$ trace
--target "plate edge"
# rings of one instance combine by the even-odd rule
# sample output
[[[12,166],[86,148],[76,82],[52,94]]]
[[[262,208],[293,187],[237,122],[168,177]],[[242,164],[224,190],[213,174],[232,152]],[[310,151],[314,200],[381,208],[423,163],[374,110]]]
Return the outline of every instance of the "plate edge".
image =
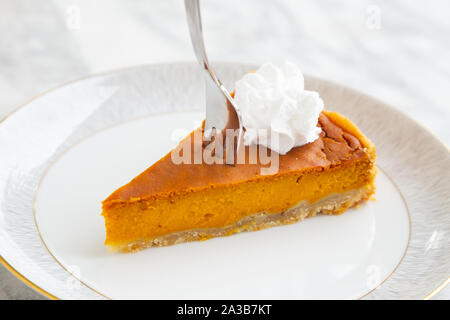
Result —
[[[45,290],[41,288],[32,282],[27,278],[24,276],[12,266],[0,255],[0,264],[1,264],[12,274],[28,286],[33,289],[37,292],[46,297],[52,300],[59,300],[61,299],[57,297]]]
[[[42,92],[25,101],[0,118],[0,125],[11,116],[35,100],[51,92],[59,89],[65,86],[81,81],[116,72],[124,71],[132,69],[162,65],[169,65],[179,64],[177,65],[195,64],[195,61],[177,61],[175,62],[164,62],[160,63],[135,65],[112,69],[101,72],[90,74],[67,81]],[[356,93],[357,92],[386,106],[405,117],[423,130],[430,134],[437,141],[450,153],[450,147],[433,132],[407,114],[387,103],[366,93],[345,85],[333,81],[322,79],[322,78],[307,74],[306,76],[313,79],[327,82],[339,86]],[[52,300],[61,300],[61,299],[41,288],[32,282],[18,271],[0,255],[0,263],[17,278],[30,287],[39,293]],[[426,300],[432,299],[437,294],[445,288],[450,281],[450,277],[447,277],[442,283],[431,292],[421,299]],[[251,63],[241,62],[219,61],[214,61],[213,64],[243,64],[252,65]]]

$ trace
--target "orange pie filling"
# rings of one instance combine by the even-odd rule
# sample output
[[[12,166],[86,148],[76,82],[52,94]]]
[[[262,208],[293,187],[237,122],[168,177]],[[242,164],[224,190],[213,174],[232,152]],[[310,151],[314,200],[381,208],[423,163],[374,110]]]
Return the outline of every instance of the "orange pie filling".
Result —
[[[168,245],[187,241],[207,239],[211,237],[224,236],[243,231],[250,231],[277,225],[292,223],[317,213],[339,214],[349,207],[368,199],[374,192],[374,179],[376,174],[374,145],[347,119],[336,113],[324,112],[319,119],[319,124],[322,128],[321,137],[314,142],[304,146],[295,148],[279,158],[279,171],[275,174],[266,176],[258,174],[258,165],[237,165],[173,164],[169,154],[134,179],[130,183],[119,189],[103,202],[103,213],[107,234],[105,244],[112,250],[132,251],[151,246]]]

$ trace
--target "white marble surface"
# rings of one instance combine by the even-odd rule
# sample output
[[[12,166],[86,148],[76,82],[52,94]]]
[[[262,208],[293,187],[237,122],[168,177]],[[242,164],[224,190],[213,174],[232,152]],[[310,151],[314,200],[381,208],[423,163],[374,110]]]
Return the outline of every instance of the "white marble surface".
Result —
[[[261,63],[265,61],[280,62],[287,59],[299,64],[304,72],[341,83],[381,99],[407,113],[450,145],[450,21],[448,17],[450,2],[446,0],[431,0],[427,2],[400,0],[306,0],[302,1],[294,0],[263,1],[259,0],[204,0],[202,4],[207,48],[211,60]],[[83,0],[2,0],[0,6],[0,117],[39,93],[67,81],[90,74],[134,65],[180,61],[189,61],[194,59],[186,26],[182,0],[99,0],[95,1]],[[17,298],[36,298],[40,296],[0,268],[0,299]],[[450,299],[450,287],[436,296],[442,299]]]

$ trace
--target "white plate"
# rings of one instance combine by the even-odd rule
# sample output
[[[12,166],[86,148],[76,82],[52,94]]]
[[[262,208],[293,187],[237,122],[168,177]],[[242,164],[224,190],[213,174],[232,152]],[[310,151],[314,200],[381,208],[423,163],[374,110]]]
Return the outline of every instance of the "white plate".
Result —
[[[338,85],[312,78],[307,78],[307,86],[321,93],[328,109],[339,111],[354,121],[376,144],[378,157],[377,200],[339,216],[319,216],[296,224],[200,242],[187,243],[169,247],[149,249],[133,254],[110,254],[103,245],[105,234],[100,201],[156,161],[176,144],[176,138],[198,126],[202,118],[201,82],[196,64],[169,64],[133,68],[92,77],[63,86],[32,101],[7,118],[0,126],[0,253],[7,266],[36,289],[50,297],[67,298],[297,298],[425,298],[447,280],[450,263],[448,236],[449,232],[450,156],[448,149],[430,134],[408,118],[380,102]],[[254,66],[231,64],[218,64],[219,73],[228,86]]]

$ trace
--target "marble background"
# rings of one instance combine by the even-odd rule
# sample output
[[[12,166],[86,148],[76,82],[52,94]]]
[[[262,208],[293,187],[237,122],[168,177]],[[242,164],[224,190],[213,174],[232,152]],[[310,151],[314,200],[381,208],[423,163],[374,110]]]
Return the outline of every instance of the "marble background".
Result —
[[[206,44],[210,60],[261,63],[267,61],[280,62],[287,60],[297,63],[306,73],[341,83],[385,101],[405,112],[450,145],[450,22],[448,18],[450,0],[413,1],[403,0],[229,0],[203,0],[202,9]],[[54,0],[1,0],[0,8],[0,118],[39,93],[73,79],[95,73],[134,65],[194,60],[186,25],[183,0]],[[0,299],[37,299],[39,295],[0,267]],[[450,288],[445,288],[436,298],[450,300]]]

